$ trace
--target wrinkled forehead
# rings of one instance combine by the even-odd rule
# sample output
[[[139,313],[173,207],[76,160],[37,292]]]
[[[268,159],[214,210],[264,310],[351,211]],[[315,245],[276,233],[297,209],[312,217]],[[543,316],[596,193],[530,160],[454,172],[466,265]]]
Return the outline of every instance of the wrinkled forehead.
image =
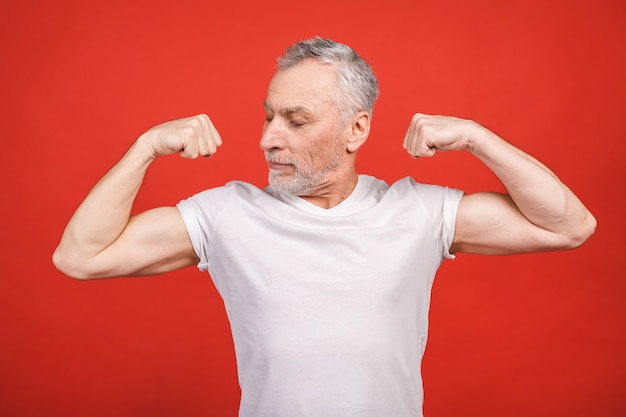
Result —
[[[330,64],[322,63],[312,59],[308,59],[297,65],[284,70],[277,71],[270,82],[266,102],[266,107],[274,108],[279,105],[291,107],[298,106],[308,102],[314,103],[325,102],[333,102],[336,95],[337,84],[336,69]]]

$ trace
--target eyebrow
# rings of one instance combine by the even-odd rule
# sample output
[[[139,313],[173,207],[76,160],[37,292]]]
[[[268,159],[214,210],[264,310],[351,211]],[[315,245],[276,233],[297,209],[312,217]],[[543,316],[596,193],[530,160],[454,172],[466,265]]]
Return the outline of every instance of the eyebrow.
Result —
[[[287,107],[279,109],[278,113],[282,115],[287,115],[291,114],[298,113],[306,115],[311,115],[312,113],[310,110],[303,106],[295,106],[293,107]],[[273,109],[266,102],[263,103],[265,109],[273,112]]]

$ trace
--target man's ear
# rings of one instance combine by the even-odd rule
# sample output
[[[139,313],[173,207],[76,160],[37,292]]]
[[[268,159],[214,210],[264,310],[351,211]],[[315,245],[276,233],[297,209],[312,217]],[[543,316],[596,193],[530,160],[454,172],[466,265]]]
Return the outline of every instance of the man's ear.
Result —
[[[354,115],[350,123],[351,130],[347,145],[347,152],[353,153],[357,151],[366,140],[369,134],[370,130],[370,117],[369,113],[365,111],[361,111]]]

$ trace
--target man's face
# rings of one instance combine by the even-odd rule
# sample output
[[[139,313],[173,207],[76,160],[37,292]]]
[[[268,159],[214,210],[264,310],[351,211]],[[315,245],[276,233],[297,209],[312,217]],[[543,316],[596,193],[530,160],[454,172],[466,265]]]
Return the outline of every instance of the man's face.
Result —
[[[280,191],[302,196],[309,196],[329,186],[335,180],[334,176],[340,167],[347,162],[346,142],[350,132],[349,123],[343,126],[339,109],[336,102],[333,98],[336,87],[336,72],[332,66],[321,64],[311,58],[289,69],[277,72],[270,83],[265,103],[266,115],[260,146],[264,150],[269,169],[269,183]]]

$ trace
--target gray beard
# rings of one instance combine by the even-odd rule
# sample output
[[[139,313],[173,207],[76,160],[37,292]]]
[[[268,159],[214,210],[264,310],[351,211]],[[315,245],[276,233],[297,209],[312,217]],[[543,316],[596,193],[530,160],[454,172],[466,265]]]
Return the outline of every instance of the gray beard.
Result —
[[[342,163],[340,156],[329,163],[321,169],[315,170],[303,171],[294,165],[294,173],[291,175],[284,175],[280,172],[270,170],[268,177],[269,184],[277,190],[281,192],[299,196],[305,196],[313,194],[314,191],[322,185],[327,182],[330,173]]]
[[[268,180],[270,185],[271,185],[280,192],[301,196],[305,196],[312,193],[313,190],[323,181],[322,175],[306,176],[297,171],[291,176],[287,177],[280,173],[281,172],[270,171]]]

